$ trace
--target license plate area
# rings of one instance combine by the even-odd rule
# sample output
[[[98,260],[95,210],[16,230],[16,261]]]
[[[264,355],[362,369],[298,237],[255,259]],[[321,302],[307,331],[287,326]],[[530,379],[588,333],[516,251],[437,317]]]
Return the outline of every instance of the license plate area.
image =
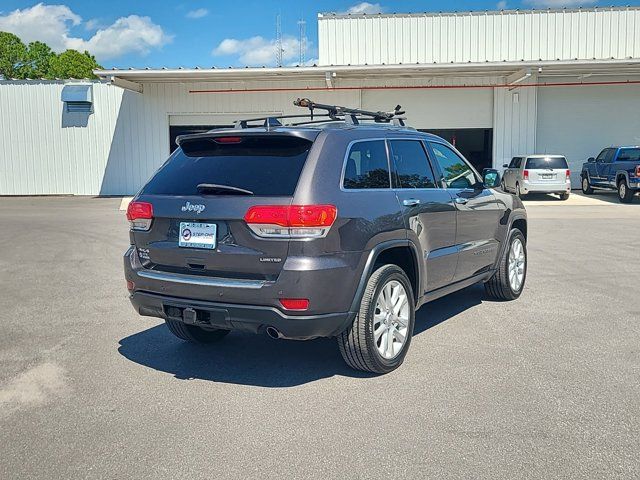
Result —
[[[178,247],[188,248],[209,249],[214,249],[216,246],[216,241],[217,225],[212,223],[186,222],[180,222]]]
[[[551,180],[555,178],[555,174],[540,174],[539,177],[544,180]]]

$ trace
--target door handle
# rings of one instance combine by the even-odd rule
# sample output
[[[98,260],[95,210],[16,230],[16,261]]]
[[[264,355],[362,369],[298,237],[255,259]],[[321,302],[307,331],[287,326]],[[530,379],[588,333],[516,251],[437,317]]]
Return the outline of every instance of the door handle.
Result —
[[[419,199],[411,198],[403,200],[403,205],[409,207],[415,206],[420,204],[421,203]]]
[[[455,197],[454,202],[455,200],[455,203],[463,205],[467,203],[468,201],[466,198],[462,197]]]

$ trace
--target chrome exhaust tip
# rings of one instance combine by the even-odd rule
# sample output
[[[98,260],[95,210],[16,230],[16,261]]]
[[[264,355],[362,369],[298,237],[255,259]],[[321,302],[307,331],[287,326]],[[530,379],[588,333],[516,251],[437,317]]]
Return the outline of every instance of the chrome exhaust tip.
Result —
[[[274,339],[279,339],[283,337],[282,334],[274,327],[270,326],[266,328],[266,332],[268,336]]]

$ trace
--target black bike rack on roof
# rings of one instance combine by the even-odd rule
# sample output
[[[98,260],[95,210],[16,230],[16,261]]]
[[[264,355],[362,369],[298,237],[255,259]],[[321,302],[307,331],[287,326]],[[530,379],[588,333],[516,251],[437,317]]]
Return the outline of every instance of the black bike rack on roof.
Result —
[[[322,104],[314,102],[307,98],[298,98],[293,102],[295,106],[309,109],[309,114],[303,115],[290,115],[270,116],[239,120],[234,122],[235,128],[240,129],[250,128],[249,122],[263,122],[261,126],[267,129],[284,126],[280,119],[307,118],[311,121],[294,123],[293,126],[301,126],[307,124],[314,124],[328,122],[345,122],[352,125],[359,125],[361,120],[372,120],[377,123],[392,123],[397,126],[405,126],[406,117],[403,116],[405,112],[401,110],[401,106],[398,104],[392,112],[377,111],[377,112],[334,105]],[[323,110],[327,112],[326,114],[315,115],[313,110]],[[313,120],[320,117],[325,120]]]

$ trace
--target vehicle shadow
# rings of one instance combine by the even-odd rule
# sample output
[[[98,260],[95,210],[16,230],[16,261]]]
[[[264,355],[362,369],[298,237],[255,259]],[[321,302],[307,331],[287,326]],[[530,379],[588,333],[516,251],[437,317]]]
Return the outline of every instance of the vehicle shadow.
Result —
[[[163,323],[120,340],[119,353],[131,361],[156,370],[166,372],[181,380],[198,379],[218,382],[277,388],[296,386],[337,375],[358,378],[369,378],[374,375],[349,369],[343,361],[334,339],[319,339],[303,342],[271,339],[265,335],[255,335],[232,332],[219,343],[205,346],[186,343],[174,337]],[[423,306],[417,313],[414,337],[458,314],[483,302],[484,294],[482,286],[473,286]]]

